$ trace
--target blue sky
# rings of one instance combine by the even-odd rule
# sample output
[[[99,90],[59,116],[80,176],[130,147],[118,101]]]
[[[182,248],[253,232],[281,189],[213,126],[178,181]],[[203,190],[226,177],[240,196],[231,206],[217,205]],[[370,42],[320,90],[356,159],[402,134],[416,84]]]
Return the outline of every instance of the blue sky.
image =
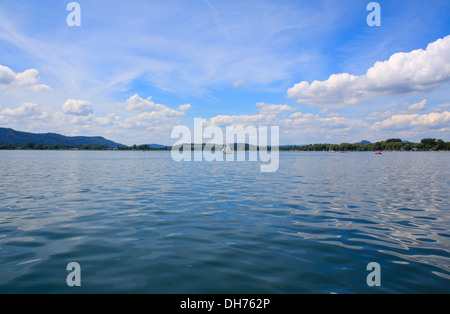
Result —
[[[427,136],[450,141],[450,36],[450,3],[444,0],[416,1],[378,1],[381,8],[381,27],[369,27],[366,22],[368,1],[322,1],[210,0],[156,1],[132,0],[128,1],[80,0],[81,27],[69,27],[66,22],[68,1],[57,0],[5,0],[0,3],[0,126],[33,132],[55,132],[67,135],[100,135],[127,145],[147,143],[172,144],[175,140],[170,138],[171,129],[178,124],[192,126],[194,118],[204,118],[204,125],[280,125],[280,143],[287,144],[356,142],[364,139],[374,141],[394,137],[415,141]]]

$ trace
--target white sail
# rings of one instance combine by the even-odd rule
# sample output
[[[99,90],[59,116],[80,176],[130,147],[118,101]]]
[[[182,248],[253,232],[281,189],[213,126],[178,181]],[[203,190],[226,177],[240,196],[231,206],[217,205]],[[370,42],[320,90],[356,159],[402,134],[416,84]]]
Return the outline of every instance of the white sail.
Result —
[[[223,150],[222,150],[224,154],[231,154],[231,152],[228,142],[225,146],[224,144]]]

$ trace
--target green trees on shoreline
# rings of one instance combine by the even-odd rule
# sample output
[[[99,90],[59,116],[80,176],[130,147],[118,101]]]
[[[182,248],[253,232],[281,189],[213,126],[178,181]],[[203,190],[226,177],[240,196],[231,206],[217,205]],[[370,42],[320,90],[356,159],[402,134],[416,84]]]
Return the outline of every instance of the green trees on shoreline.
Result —
[[[35,144],[31,142],[26,144],[0,144],[0,150],[111,150],[112,148],[108,146],[96,145],[79,145],[73,146],[69,145],[49,144]]]
[[[279,151],[387,151],[450,151],[450,142],[445,142],[441,139],[427,138],[421,140],[420,143],[404,142],[401,139],[393,138],[384,141],[380,141],[373,143],[352,143],[330,144],[289,145],[284,145],[279,147]],[[110,151],[108,150],[129,151],[167,151],[173,148],[169,146],[154,147],[147,145],[119,146],[115,147],[96,145],[81,145],[75,146],[39,144],[30,143],[26,144],[0,144],[0,150],[99,150]],[[246,144],[244,150],[248,150],[250,146]],[[235,143],[235,151],[237,147]]]
[[[352,143],[330,144],[320,144],[298,145],[289,145],[280,147],[280,151],[356,151],[431,151],[450,151],[450,142],[445,142],[441,139],[426,138],[421,140],[420,143],[404,142],[400,139],[393,138],[384,141],[380,141],[373,143]]]
[[[128,151],[136,150],[140,151],[151,150],[170,150],[172,147],[164,147],[158,148],[148,146],[150,145],[145,145],[135,146],[137,145],[129,146],[121,146],[113,147],[105,145],[73,145],[45,144],[41,144],[37,145],[31,142],[26,144],[0,144],[0,150],[86,150],[109,151],[113,150]]]

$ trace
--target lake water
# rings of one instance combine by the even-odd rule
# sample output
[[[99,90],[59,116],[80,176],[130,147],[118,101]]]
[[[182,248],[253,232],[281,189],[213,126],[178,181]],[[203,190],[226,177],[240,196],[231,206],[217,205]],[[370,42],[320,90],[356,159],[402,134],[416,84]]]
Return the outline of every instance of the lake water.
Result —
[[[449,198],[450,176],[450,152],[386,152],[380,156],[367,152],[331,153],[281,152],[278,172],[261,174],[258,162],[174,162],[168,152],[0,151],[0,293],[297,293],[450,293],[450,207]],[[81,287],[67,287],[67,264],[76,261],[81,267]],[[381,286],[369,287],[365,280],[371,272],[365,269],[371,261],[380,264]]]

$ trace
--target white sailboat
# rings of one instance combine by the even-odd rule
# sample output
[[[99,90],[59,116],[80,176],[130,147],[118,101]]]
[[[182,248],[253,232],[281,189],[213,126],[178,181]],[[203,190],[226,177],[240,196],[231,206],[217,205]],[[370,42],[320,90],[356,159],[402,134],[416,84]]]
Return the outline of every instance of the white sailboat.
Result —
[[[228,143],[225,145],[224,144],[223,150],[222,150],[224,154],[232,154],[231,151],[231,150]]]

